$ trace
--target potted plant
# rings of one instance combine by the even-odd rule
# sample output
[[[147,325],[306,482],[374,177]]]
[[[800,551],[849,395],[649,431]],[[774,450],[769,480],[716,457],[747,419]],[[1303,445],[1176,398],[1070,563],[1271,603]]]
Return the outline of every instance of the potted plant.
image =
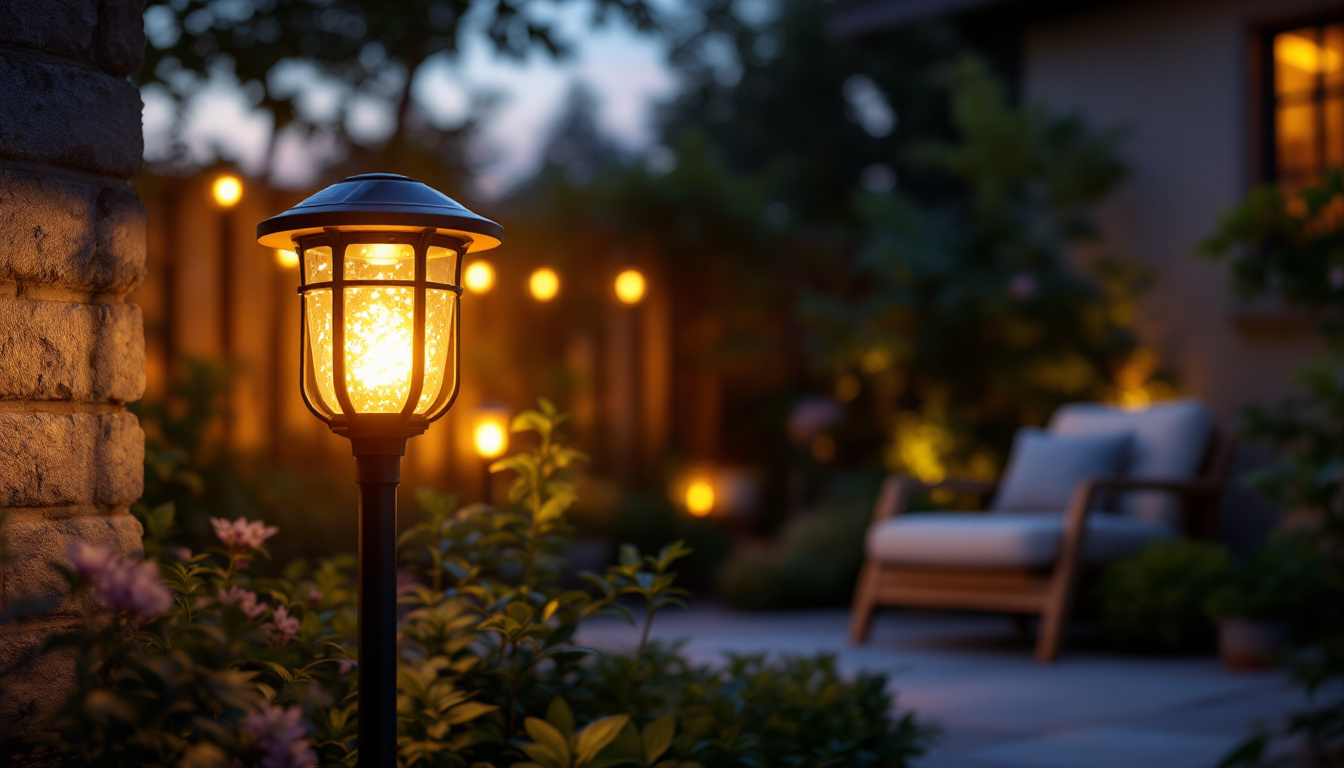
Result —
[[[1207,611],[1217,624],[1219,652],[1225,667],[1241,670],[1257,670],[1267,668],[1285,648],[1294,626],[1321,579],[1319,556],[1300,535],[1283,535],[1273,539],[1256,555],[1235,565],[1228,573],[1226,583],[1208,599]]]

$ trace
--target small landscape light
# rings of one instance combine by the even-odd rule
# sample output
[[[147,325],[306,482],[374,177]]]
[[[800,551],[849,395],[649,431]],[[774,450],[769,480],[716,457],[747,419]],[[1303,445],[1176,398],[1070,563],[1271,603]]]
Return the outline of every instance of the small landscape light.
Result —
[[[476,294],[485,294],[491,290],[495,281],[495,270],[490,262],[482,259],[474,261],[466,267],[464,275],[464,284],[467,289]]]
[[[529,291],[535,300],[542,302],[548,302],[558,294],[560,287],[559,275],[553,270],[547,267],[543,267],[534,271],[530,276],[528,285]]]
[[[508,430],[509,412],[501,407],[484,406],[475,410],[473,417],[473,444],[478,455],[484,460],[492,460],[502,455],[508,448]]]
[[[237,176],[230,174],[224,174],[217,177],[212,184],[211,193],[216,204],[225,209],[232,208],[240,201],[243,193],[243,184]]]
[[[624,304],[632,306],[638,304],[645,295],[646,283],[644,276],[638,269],[626,269],[618,274],[614,282],[614,290],[619,301]]]
[[[688,484],[685,495],[685,505],[689,513],[695,517],[706,517],[712,513],[715,503],[715,493],[712,483],[708,480],[701,478],[691,480]]]

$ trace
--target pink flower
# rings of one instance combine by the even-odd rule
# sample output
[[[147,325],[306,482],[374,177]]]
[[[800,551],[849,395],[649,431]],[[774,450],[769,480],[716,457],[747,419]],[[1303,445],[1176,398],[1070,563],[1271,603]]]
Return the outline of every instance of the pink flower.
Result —
[[[313,606],[320,606],[324,598],[323,593],[319,590],[314,588],[309,590],[307,597],[308,602]]]
[[[79,540],[73,540],[67,546],[66,551],[75,572],[79,577],[91,580],[96,578],[111,565],[114,559],[113,553],[108,547],[92,544]]]
[[[93,584],[95,598],[106,607],[114,611],[131,613],[143,621],[164,614],[172,607],[173,597],[161,580],[157,562],[150,560],[135,562],[116,556],[109,548],[80,541],[72,541],[66,549],[76,574]]]
[[[348,674],[351,670],[357,666],[357,661],[350,659],[341,659],[337,661],[338,667],[338,672],[342,675]]]
[[[264,603],[260,603],[256,594],[237,586],[233,586],[228,591],[220,590],[218,594],[218,601],[224,605],[238,605],[244,614],[250,619],[254,619],[266,612],[267,607]]]
[[[1011,278],[1008,284],[1007,291],[1010,297],[1017,300],[1026,300],[1031,298],[1037,293],[1037,283],[1035,277],[1029,274],[1023,273],[1019,273]]]
[[[210,518],[210,522],[218,539],[229,548],[231,552],[239,554],[261,549],[265,541],[276,534],[279,529],[273,526],[267,526],[261,521],[249,521],[240,516],[233,523],[221,518]]]
[[[185,561],[189,560],[193,557],[193,553],[191,549],[184,547],[176,549],[176,553],[180,560]]]
[[[247,715],[242,722],[243,727],[256,741],[255,747],[263,754],[258,764],[262,768],[313,768],[318,761],[306,737],[306,730],[302,722],[302,711],[297,707],[283,708],[265,703],[260,709]]]
[[[298,619],[289,615],[286,607],[282,605],[276,608],[272,616],[272,621],[263,625],[262,629],[271,633],[277,644],[283,644],[287,642],[298,633],[300,624]]]
[[[100,601],[112,610],[131,613],[144,621],[166,613],[173,605],[172,595],[160,580],[158,564],[150,559],[136,563],[118,558],[93,581]]]

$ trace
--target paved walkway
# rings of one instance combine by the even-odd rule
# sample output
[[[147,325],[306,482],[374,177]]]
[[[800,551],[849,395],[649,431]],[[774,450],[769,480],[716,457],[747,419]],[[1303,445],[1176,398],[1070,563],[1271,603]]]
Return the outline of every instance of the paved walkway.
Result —
[[[687,639],[686,652],[698,661],[713,662],[723,651],[793,653],[836,652],[846,671],[868,670],[888,672],[899,708],[913,708],[923,720],[939,723],[946,732],[928,756],[916,762],[916,768],[1212,768],[1255,722],[1276,721],[1301,702],[1281,672],[1232,673],[1211,658],[1160,659],[1109,655],[1085,649],[1068,652],[1053,666],[1033,662],[1030,641],[1016,637],[1007,617],[903,612],[879,614],[869,645],[854,648],[846,643],[846,613],[836,610],[765,613],[738,613],[710,607],[695,607],[687,611],[668,610],[659,615],[651,635],[662,640]],[[600,648],[634,647],[637,630],[604,618],[581,631],[579,641]]]

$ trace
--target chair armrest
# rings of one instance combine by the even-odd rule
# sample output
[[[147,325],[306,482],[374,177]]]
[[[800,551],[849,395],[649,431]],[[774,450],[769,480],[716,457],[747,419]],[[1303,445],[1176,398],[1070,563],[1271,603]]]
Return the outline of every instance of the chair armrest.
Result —
[[[1192,496],[1216,494],[1223,492],[1223,485],[1220,483],[1197,479],[1177,479],[1114,477],[1101,477],[1084,480],[1080,485],[1087,488],[1092,496],[1101,491],[1120,491],[1143,490],[1165,492],[1181,496]]]
[[[887,477],[883,485],[874,510],[873,519],[874,523],[903,514],[906,510],[910,495],[916,492],[943,490],[961,493],[973,493],[984,497],[994,493],[998,486],[998,481],[992,481],[965,479],[951,479],[932,483],[905,476],[892,475]]]
[[[1173,494],[1183,499],[1202,496],[1215,497],[1223,491],[1223,484],[1204,480],[1115,477],[1098,477],[1084,480],[1079,483],[1072,497],[1066,515],[1063,550],[1060,560],[1061,567],[1074,568],[1080,558],[1086,530],[1086,519],[1092,510],[1097,494],[1107,491],[1131,491],[1135,490],[1164,492]]]

